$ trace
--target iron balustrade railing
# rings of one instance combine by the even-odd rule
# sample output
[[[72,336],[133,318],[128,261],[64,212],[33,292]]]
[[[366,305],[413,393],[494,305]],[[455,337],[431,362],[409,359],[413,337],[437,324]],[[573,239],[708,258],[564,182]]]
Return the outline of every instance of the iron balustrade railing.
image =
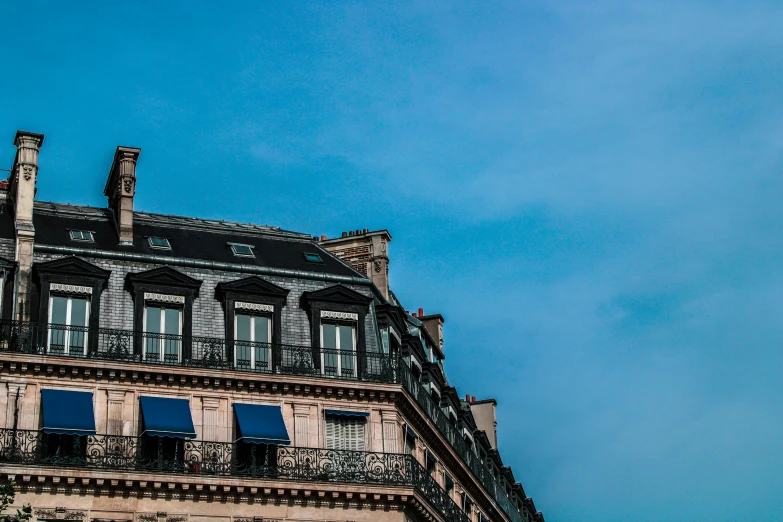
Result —
[[[1,322],[0,327],[0,349],[11,351],[52,356],[76,357],[162,365],[261,373],[270,373],[389,383],[397,383],[400,360],[397,356],[376,352],[339,350],[282,344],[239,341],[228,342],[222,338],[171,335],[115,329],[82,327],[26,322]]]
[[[468,466],[490,494],[496,500],[503,511],[515,522],[525,522],[524,518],[508,497],[503,487],[499,484],[490,468],[480,460],[469,444],[464,440],[456,427],[451,423],[446,415],[424,387],[413,374],[406,364],[401,364],[399,373],[403,387],[411,394],[457,453]]]
[[[513,522],[526,522],[488,466],[482,462],[441,409],[399,356],[373,352],[357,352],[270,343],[257,343],[245,341],[228,342],[221,338],[167,335],[116,329],[78,327],[28,322],[0,322],[0,350],[51,356],[74,357],[131,362],[143,364],[176,366],[260,373],[269,373],[400,384],[411,394],[461,458]]]
[[[0,434],[0,463],[135,472],[149,472],[280,480],[351,483],[370,485],[408,486],[415,488],[450,522],[470,522],[469,518],[416,460],[412,455],[361,451],[271,446],[241,443],[229,443],[153,437],[134,437],[114,435],[81,436],[46,434],[40,431],[1,429]]]

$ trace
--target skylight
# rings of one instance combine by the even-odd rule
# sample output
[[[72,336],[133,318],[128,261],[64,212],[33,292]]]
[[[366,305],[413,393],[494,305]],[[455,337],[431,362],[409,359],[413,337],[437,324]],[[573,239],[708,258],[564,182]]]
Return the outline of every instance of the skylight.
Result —
[[[163,249],[171,249],[171,246],[167,238],[157,237],[148,237],[148,242],[152,248]]]
[[[319,254],[313,253],[304,253],[304,255],[305,259],[309,262],[316,263],[323,263],[323,261]]]
[[[243,244],[229,243],[233,253],[235,256],[248,257],[255,257],[253,251],[254,246]]]
[[[93,233],[90,231],[70,230],[70,236],[72,240],[83,241],[87,241],[91,242],[94,241]]]

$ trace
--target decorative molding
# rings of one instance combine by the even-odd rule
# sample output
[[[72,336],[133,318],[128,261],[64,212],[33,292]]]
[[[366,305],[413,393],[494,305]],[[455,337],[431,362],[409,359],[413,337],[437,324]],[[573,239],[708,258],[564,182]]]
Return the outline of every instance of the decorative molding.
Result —
[[[185,297],[180,295],[174,295],[144,292],[144,300],[147,301],[164,303],[185,304]]]
[[[321,310],[321,318],[333,319],[344,320],[358,321],[358,313],[353,313],[341,312],[333,311]]]
[[[93,287],[75,285],[55,283],[50,283],[50,292],[60,292],[72,294],[87,294],[92,295],[93,291]]]
[[[64,520],[75,521],[84,520],[86,517],[86,513],[82,511],[69,510],[63,507],[57,507],[53,509],[36,509],[34,513],[39,521],[47,521]]]
[[[246,302],[236,301],[234,306],[236,310],[248,310],[261,312],[265,312],[274,313],[274,305]]]

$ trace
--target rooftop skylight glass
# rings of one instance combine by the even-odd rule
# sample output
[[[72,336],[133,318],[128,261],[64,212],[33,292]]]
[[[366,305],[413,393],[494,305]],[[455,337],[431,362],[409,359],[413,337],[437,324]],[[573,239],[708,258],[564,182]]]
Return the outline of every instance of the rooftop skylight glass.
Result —
[[[229,243],[233,253],[235,256],[248,257],[255,257],[253,251],[254,246],[242,244]]]
[[[70,236],[72,240],[83,241],[90,241],[90,242],[94,241],[93,233],[90,231],[70,230]]]
[[[148,242],[152,248],[163,249],[171,249],[171,246],[167,238],[157,237],[148,237]]]
[[[323,261],[319,254],[311,253],[305,253],[304,255],[305,259],[309,262],[316,263],[323,263]]]

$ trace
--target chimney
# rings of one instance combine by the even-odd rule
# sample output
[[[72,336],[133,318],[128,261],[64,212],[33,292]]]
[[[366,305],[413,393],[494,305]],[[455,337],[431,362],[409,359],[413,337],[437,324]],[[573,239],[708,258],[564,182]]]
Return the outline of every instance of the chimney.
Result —
[[[133,245],[133,200],[135,192],[136,176],[136,165],[141,149],[119,146],[118,145],[104,191],[109,201],[109,207],[113,212],[120,244]]]
[[[389,295],[388,266],[389,265],[388,244],[391,240],[390,234],[385,230],[371,232],[366,229],[360,229],[352,231],[343,232],[339,238],[321,240],[321,246],[351,265],[355,269],[370,279],[387,299]]]
[[[496,410],[497,402],[493,399],[485,399],[478,402],[474,396],[471,397],[470,406],[473,417],[479,430],[483,430],[486,434],[489,440],[492,449],[497,449],[497,423]]]
[[[422,315],[423,310],[419,308],[420,312],[419,320],[422,322],[425,329],[438,345],[442,352],[444,347],[443,336],[443,327],[444,319],[441,314]]]
[[[16,286],[15,316],[17,320],[25,321],[30,319],[30,298],[32,291],[32,272],[34,239],[35,233],[33,222],[33,209],[35,193],[35,185],[37,180],[39,151],[44,139],[44,135],[22,131],[17,131],[14,142],[17,152],[11,172],[11,181],[9,189],[9,194],[13,202],[15,220],[16,242],[15,259],[18,263],[19,269]]]

